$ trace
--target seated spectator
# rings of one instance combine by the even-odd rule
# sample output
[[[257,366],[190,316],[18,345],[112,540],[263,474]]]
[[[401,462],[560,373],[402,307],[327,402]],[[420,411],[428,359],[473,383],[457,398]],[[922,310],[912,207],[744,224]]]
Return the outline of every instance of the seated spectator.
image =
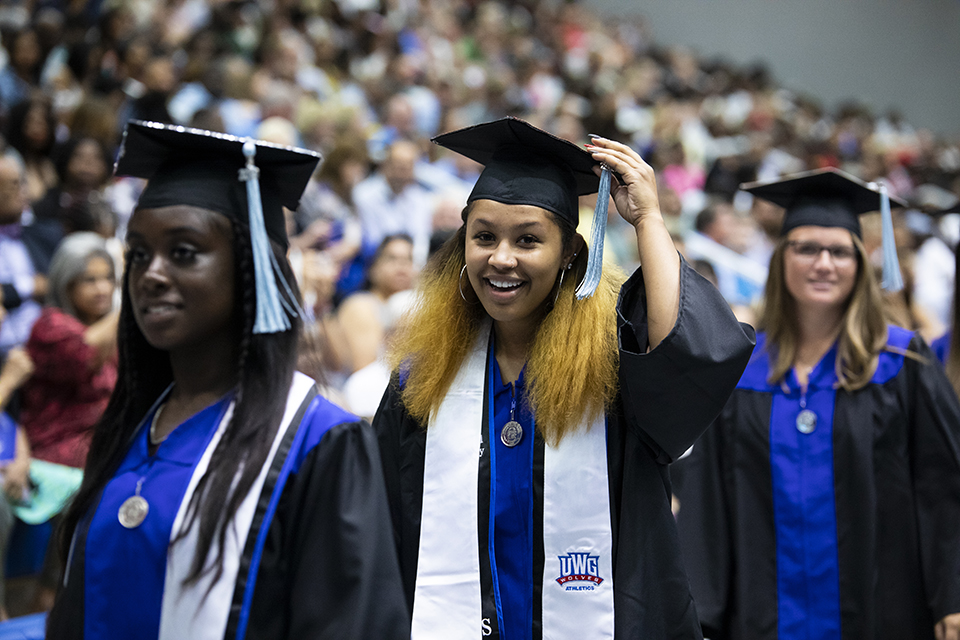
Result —
[[[25,433],[6,412],[12,394],[32,374],[33,364],[21,347],[10,351],[0,370],[0,489],[0,571],[0,621],[8,619],[5,603],[5,582],[2,562],[5,558],[10,535],[14,522],[13,505],[22,501],[29,487],[30,451]],[[0,305],[0,326],[7,314]]]
[[[42,199],[34,205],[34,212],[39,219],[46,221],[56,221],[61,226],[63,235],[79,231],[96,231],[96,221],[90,210],[90,200],[104,188],[110,175],[111,162],[107,151],[99,141],[93,138],[84,137],[68,140],[56,153],[56,166],[60,179],[59,185],[50,189]]]
[[[8,42],[9,62],[0,71],[0,105],[5,110],[29,99],[32,89],[39,83],[39,73],[42,62],[42,56],[36,31],[28,27],[21,30],[11,35]]]
[[[112,311],[115,282],[115,266],[103,239],[93,233],[78,233],[67,237],[55,255],[51,265],[47,306],[33,328],[26,349],[35,366],[35,373],[22,389],[22,423],[27,433],[35,458],[79,468],[84,466],[92,428],[103,412],[116,381],[116,335],[118,314]]]
[[[0,331],[0,355],[26,342],[32,327],[41,312],[40,303],[46,295],[47,285],[45,274],[60,235],[59,229],[53,228],[36,220],[28,221],[25,211],[22,164],[14,156],[1,156],[0,161],[0,288],[3,308],[9,314]]]
[[[373,362],[353,373],[346,381],[343,388],[343,393],[347,408],[358,416],[372,420],[379,406],[390,380],[391,371],[383,347]],[[393,294],[385,303],[382,317],[384,333],[384,343],[388,342],[401,317],[412,307],[416,296],[412,290],[405,290]]]
[[[84,468],[93,428],[105,409],[117,378],[116,343],[118,312],[112,312],[115,283],[115,265],[102,238],[93,232],[81,232],[66,237],[52,259],[46,307],[34,326],[26,346],[26,352],[34,363],[35,371],[21,389],[21,420],[34,458],[74,468]],[[48,610],[52,604],[60,568],[52,547],[48,552],[33,605],[36,610]]]
[[[428,254],[433,205],[430,193],[415,180],[414,169],[421,152],[415,143],[405,140],[400,140],[390,145],[386,158],[375,173],[358,184],[353,191],[353,198],[362,227],[364,247],[376,247],[388,236],[395,234],[407,234],[413,239],[415,264],[424,265]]]
[[[766,278],[766,267],[738,253],[731,247],[737,224],[736,212],[728,203],[716,203],[707,207],[696,216],[695,231],[685,237],[687,259],[706,259],[713,265],[717,278],[717,286],[724,298],[732,305],[749,305],[759,297]]]
[[[24,161],[26,195],[28,202],[34,202],[40,199],[48,190],[57,184],[58,176],[50,155],[55,143],[55,122],[50,101],[46,99],[37,97],[21,103],[12,108],[6,134],[10,144],[20,155]]]
[[[410,289],[414,286],[415,271],[413,263],[413,243],[410,237],[402,234],[385,238],[377,250],[368,271],[367,280],[362,291],[347,297],[341,304],[337,313],[351,371],[356,371],[374,362],[381,352],[385,336],[385,328],[390,323],[385,320],[387,300],[397,292]]]
[[[295,229],[290,241],[293,248],[320,250],[337,270],[337,289],[339,294],[344,295],[358,289],[363,279],[363,261],[360,252],[362,241],[361,225],[353,201],[353,188],[366,177],[368,164],[367,154],[363,146],[354,144],[339,144],[325,157],[320,168],[308,184],[294,215]]]

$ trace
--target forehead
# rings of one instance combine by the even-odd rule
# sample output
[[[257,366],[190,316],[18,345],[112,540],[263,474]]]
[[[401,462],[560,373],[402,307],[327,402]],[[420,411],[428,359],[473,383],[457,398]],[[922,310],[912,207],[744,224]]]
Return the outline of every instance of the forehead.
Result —
[[[809,241],[814,241],[826,245],[844,244],[843,245],[853,246],[852,235],[849,230],[838,227],[830,227],[814,226],[803,226],[792,229],[786,236],[788,240],[804,242]]]
[[[467,224],[502,227],[535,226],[556,229],[559,233],[559,227],[554,218],[553,214],[542,208],[532,205],[506,204],[491,200],[481,199],[473,202],[468,215]]]
[[[174,206],[151,208],[143,208],[135,210],[128,226],[128,235],[140,235],[145,236],[183,232],[189,232],[204,235],[231,237],[231,226],[229,220],[222,214],[206,209],[189,205],[174,205]]]

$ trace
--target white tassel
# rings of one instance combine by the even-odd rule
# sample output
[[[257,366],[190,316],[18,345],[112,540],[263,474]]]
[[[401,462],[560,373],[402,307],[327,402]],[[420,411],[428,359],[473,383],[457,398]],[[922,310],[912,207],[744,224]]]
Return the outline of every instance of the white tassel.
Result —
[[[581,282],[576,291],[576,299],[581,300],[592,296],[600,282],[602,273],[603,251],[611,184],[611,170],[605,165],[601,165],[601,174],[596,206],[594,214],[589,247],[587,269]]]
[[[886,182],[882,180],[878,182],[881,199],[882,245],[882,288],[891,292],[897,292],[903,289],[904,285],[898,259],[889,197]]]
[[[259,170],[254,163],[256,144],[249,140],[243,143],[243,153],[246,159],[246,168],[239,170],[239,179],[246,183],[250,232],[255,275],[256,303],[256,316],[253,330],[253,334],[276,333],[291,329],[291,324],[285,312],[276,281],[277,266],[265,227],[259,183]]]

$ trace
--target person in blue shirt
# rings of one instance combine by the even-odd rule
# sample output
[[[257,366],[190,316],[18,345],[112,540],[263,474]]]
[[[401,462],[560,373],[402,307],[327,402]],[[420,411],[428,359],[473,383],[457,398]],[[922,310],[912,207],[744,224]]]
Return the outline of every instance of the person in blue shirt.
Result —
[[[65,515],[62,548],[65,571],[48,626],[48,639],[404,638],[407,624],[375,436],[368,425],[318,395],[313,381],[295,370],[300,323],[297,288],[285,255],[284,206],[293,210],[318,160],[315,154],[210,132],[145,122],[129,122],[115,173],[149,179],[129,224],[118,337],[118,384],[93,437],[82,486]]]

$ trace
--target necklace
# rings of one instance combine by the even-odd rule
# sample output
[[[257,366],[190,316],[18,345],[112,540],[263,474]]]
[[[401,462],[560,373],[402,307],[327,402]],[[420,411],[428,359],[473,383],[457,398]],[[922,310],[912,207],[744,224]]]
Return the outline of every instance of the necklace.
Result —
[[[165,403],[159,406],[156,411],[151,422],[148,433],[149,443],[154,446],[158,445],[165,441],[170,434],[169,433],[158,439],[156,436],[156,429],[160,415],[165,406]]]
[[[149,503],[140,495],[145,476],[138,480],[134,495],[127,498],[121,505],[118,511],[118,519],[121,525],[128,529],[137,528],[145,519],[149,511]],[[156,436],[156,428],[159,416],[165,404],[162,404],[156,409],[148,431],[148,442],[153,446],[161,444],[169,434],[158,440]]]
[[[523,430],[521,425],[515,421],[514,417],[516,406],[515,386],[511,385],[511,389],[512,395],[510,413],[510,420],[504,426],[501,432],[501,440],[505,446],[512,448],[519,444],[523,436]]]
[[[149,511],[149,503],[140,495],[141,487],[146,477],[141,477],[138,481],[136,486],[135,495],[128,498],[121,504],[118,513],[118,519],[121,525],[128,529],[133,529],[138,527],[145,519]]]
[[[817,423],[817,414],[811,410],[806,408],[806,390],[801,392],[800,404],[801,410],[796,419],[796,427],[802,434],[810,434],[816,429]]]

